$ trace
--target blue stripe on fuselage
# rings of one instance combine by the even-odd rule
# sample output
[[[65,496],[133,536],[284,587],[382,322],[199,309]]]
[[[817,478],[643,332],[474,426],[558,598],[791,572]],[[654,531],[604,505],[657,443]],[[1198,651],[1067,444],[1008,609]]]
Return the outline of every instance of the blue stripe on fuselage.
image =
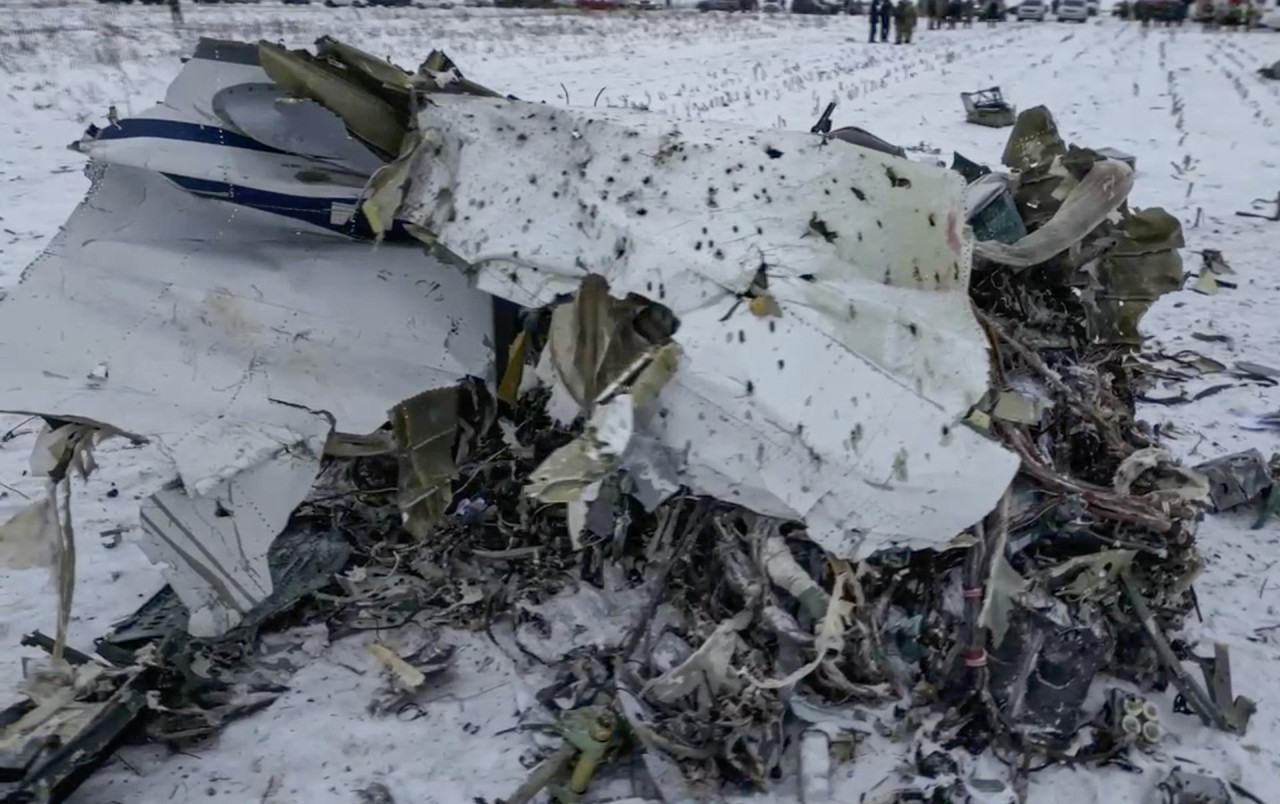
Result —
[[[287,152],[266,145],[244,135],[214,126],[178,121],[142,118],[126,118],[99,130],[97,140],[111,140],[144,137],[211,144],[229,147],[234,147],[287,156]]]
[[[302,221],[357,239],[372,240],[375,235],[365,216],[359,210],[357,197],[322,198],[292,195],[234,185],[227,183],[167,173],[161,173],[168,179],[186,191],[199,196],[237,204]],[[415,241],[400,221],[395,221],[390,229],[382,234],[388,242]],[[331,223],[332,204],[350,205],[356,207],[351,217],[342,224]]]
[[[350,220],[340,225],[331,223],[330,215],[333,203],[355,206],[359,199],[355,197],[327,198],[299,196],[234,185],[228,183],[167,173],[162,174],[183,189],[194,194],[238,204],[308,222],[332,230],[358,236]]]

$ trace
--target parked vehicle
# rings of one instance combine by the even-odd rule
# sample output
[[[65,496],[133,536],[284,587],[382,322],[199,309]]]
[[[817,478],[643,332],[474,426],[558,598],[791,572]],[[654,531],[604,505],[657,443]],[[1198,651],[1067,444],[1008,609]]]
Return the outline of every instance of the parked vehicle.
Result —
[[[282,4],[289,5],[310,5],[312,0],[281,0]]]
[[[1100,0],[1086,0],[1087,16],[1097,16],[1100,11]]]
[[[861,0],[845,0],[844,4],[846,13],[852,15],[864,15],[866,12],[866,4]]]
[[[823,15],[831,15],[838,14],[841,10],[841,6],[827,0],[792,0],[791,9],[792,13],[800,14]]]
[[[1143,21],[1168,22],[1182,24],[1188,15],[1188,6],[1181,0],[1137,0],[1133,5],[1132,12],[1134,18]],[[1234,6],[1238,10],[1242,6]]]
[[[1057,21],[1087,23],[1089,13],[1086,0],[1059,0],[1056,13]]]
[[[701,12],[717,11],[736,12],[754,11],[758,9],[758,0],[699,0],[696,6],[697,10]]]
[[[768,13],[783,13],[786,9],[782,0],[764,0],[761,6],[761,11]]]
[[[1048,4],[1043,0],[1025,0],[1016,8],[1016,19],[1020,21],[1032,20],[1042,22],[1046,19],[1048,12]]]
[[[1263,14],[1258,23],[1259,27],[1280,31],[1280,6]]]

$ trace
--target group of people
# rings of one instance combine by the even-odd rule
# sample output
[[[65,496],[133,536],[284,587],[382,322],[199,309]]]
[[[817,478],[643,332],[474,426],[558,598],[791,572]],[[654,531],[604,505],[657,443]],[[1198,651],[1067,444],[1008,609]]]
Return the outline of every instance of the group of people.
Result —
[[[920,11],[924,13],[928,21],[928,30],[940,29],[945,25],[954,30],[959,22],[970,28],[977,14],[978,5],[977,0],[919,0],[919,8],[914,0],[871,0],[869,13],[870,33],[869,42],[887,42],[891,23],[894,31],[894,41],[898,44],[910,44]],[[992,0],[984,16],[993,24],[999,17],[999,4]]]
[[[871,0],[869,11],[870,33],[869,41],[873,43],[877,41],[877,34],[880,42],[887,42],[891,22],[895,33],[895,43],[899,44],[910,43],[917,17],[917,12],[914,0],[899,0],[896,4],[891,0]]]

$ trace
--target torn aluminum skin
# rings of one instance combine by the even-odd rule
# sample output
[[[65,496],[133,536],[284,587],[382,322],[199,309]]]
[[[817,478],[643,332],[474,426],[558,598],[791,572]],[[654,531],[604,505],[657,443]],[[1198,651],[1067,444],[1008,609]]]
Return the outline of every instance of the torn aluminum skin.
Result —
[[[812,539],[839,556],[864,555],[891,542],[919,547],[940,544],[991,510],[1017,469],[1015,456],[957,422],[988,389],[987,343],[970,310],[968,291],[971,239],[964,226],[964,182],[952,173],[810,134],[772,131],[619,110],[577,109],[461,95],[430,95],[417,119],[422,141],[407,163],[409,181],[397,214],[476,268],[481,289],[528,307],[544,306],[574,292],[587,274],[604,276],[613,295],[637,294],[666,306],[679,320],[680,366],[654,404],[636,411],[636,431],[678,457],[680,480],[696,490],[776,517],[806,519]],[[762,272],[782,315],[761,315],[740,298]]]
[[[257,46],[204,42],[169,89],[166,101],[137,119],[121,120],[80,143],[91,158],[92,189],[53,241],[0,303],[0,347],[7,354],[0,409],[94,423],[158,443],[181,486],[160,492],[143,504],[144,551],[169,565],[165,576],[192,612],[189,630],[197,636],[216,636],[233,627],[273,590],[267,550],[312,484],[330,431],[368,433],[385,424],[391,406],[426,389],[448,386],[467,375],[489,376],[492,300],[469,287],[464,276],[424,255],[421,245],[359,242],[351,225],[363,177],[341,192],[309,172],[319,163],[333,176],[360,176],[377,165],[337,129],[314,124],[321,107],[306,110],[245,89],[269,81],[256,62]]]
[[[370,176],[383,165],[381,158],[347,134],[346,126],[337,115],[313,101],[285,97],[260,65],[258,45],[203,39],[167,90],[165,100],[138,117],[117,120],[102,128],[92,126],[74,147],[96,161],[140,168],[159,174],[190,193],[267,211],[352,236],[369,235],[367,224],[358,213],[359,197]]]

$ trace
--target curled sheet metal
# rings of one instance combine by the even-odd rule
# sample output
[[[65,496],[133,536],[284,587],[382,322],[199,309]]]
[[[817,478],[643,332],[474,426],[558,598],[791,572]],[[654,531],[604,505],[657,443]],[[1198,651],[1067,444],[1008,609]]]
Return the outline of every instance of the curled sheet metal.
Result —
[[[531,308],[555,303],[596,274],[618,299],[633,293],[668,308],[679,324],[672,338],[681,351],[680,367],[652,404],[637,408],[635,433],[656,439],[678,466],[679,480],[693,489],[777,517],[806,519],[811,538],[838,555],[865,554],[890,543],[930,546],[949,539],[987,513],[1010,482],[1018,461],[1001,447],[957,423],[988,389],[988,346],[968,306],[970,243],[964,225],[964,184],[951,172],[805,133],[762,131],[720,123],[669,120],[657,114],[595,109],[581,110],[463,95],[431,95],[416,121],[423,141],[405,160],[409,176],[397,216],[476,269],[479,288]],[[760,315],[746,297],[753,287],[767,289],[773,314]]]
[[[1046,261],[1081,241],[1122,204],[1133,187],[1133,169],[1118,160],[1103,160],[1094,164],[1084,179],[1073,189],[1051,219],[1038,229],[1012,244],[1007,244],[996,241],[979,241],[975,248],[976,255],[990,261],[1019,268],[1029,267]]]

